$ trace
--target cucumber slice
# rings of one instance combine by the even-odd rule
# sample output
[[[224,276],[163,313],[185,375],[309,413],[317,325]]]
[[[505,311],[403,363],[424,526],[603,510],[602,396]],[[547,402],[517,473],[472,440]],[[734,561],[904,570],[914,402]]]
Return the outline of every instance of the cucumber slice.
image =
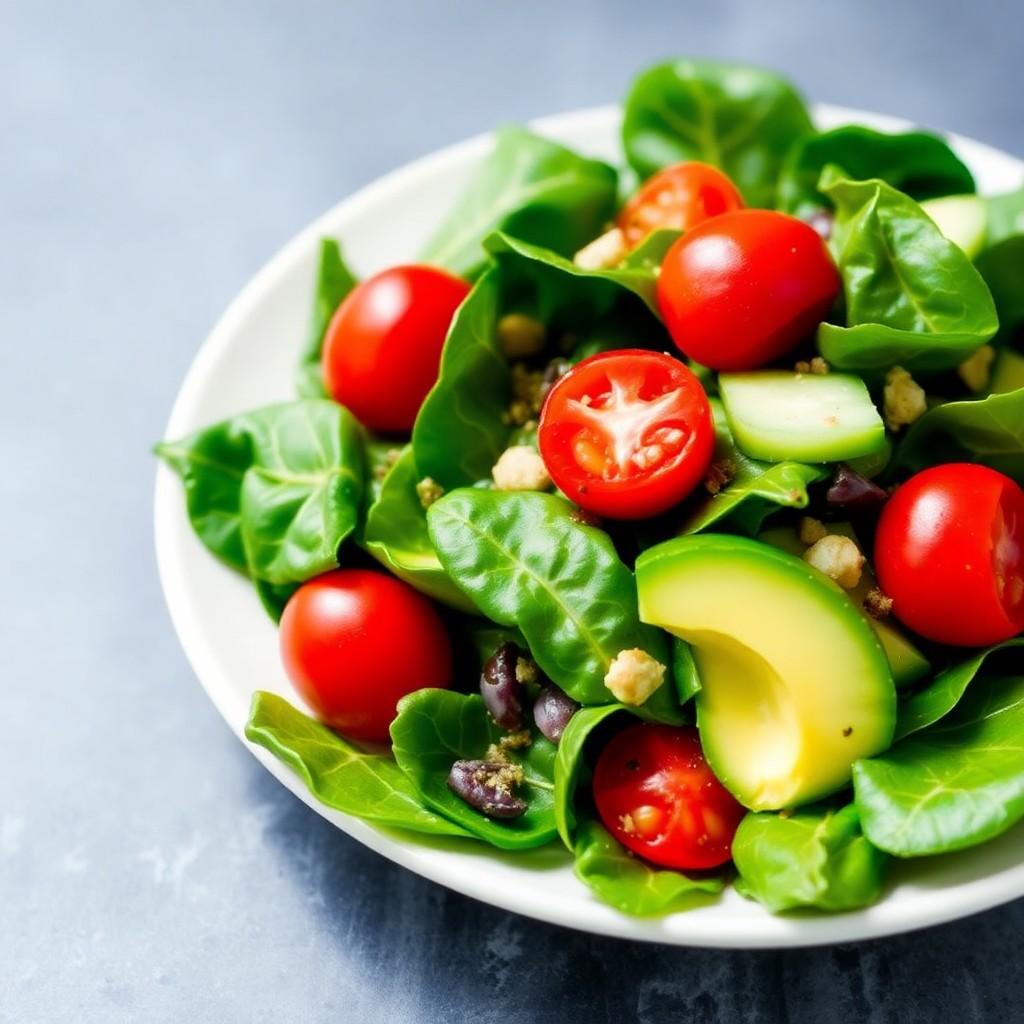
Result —
[[[843,374],[812,375],[779,370],[719,375],[720,394],[734,439],[740,450],[750,457],[767,461],[829,462],[855,459],[884,451],[886,444],[885,428],[862,380],[855,376]]]
[[[990,391],[994,394],[1004,394],[1024,388],[1024,355],[1012,350],[1003,348],[999,350],[996,359],[990,384]]]
[[[856,472],[868,479],[872,479],[879,475],[890,463],[893,452],[893,444],[887,436],[885,445],[875,452],[868,455],[848,460],[848,465]]]
[[[959,246],[972,261],[980,252],[984,244],[987,227],[987,205],[984,199],[975,195],[957,195],[928,200],[921,203],[921,207],[935,223],[945,237]]]

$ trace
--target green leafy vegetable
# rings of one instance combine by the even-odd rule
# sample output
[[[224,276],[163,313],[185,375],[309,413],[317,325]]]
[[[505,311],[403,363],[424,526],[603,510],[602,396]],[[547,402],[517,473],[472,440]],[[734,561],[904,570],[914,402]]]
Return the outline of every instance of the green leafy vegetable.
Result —
[[[597,822],[588,821],[580,824],[575,843],[575,873],[599,898],[622,912],[638,916],[652,916],[690,908],[721,892],[725,883],[721,876],[693,878],[679,872],[653,867],[634,857],[623,847]]]
[[[795,141],[814,130],[802,99],[788,82],[774,73],[739,65],[705,60],[682,59],[652,67],[637,78],[625,102],[623,141],[629,163],[643,179],[668,165],[687,160],[701,160],[720,168],[736,183],[750,206],[772,206],[782,160]]]
[[[740,875],[735,884],[741,894],[760,902],[773,912],[808,907],[831,911],[844,911],[871,905],[881,896],[888,857],[862,836],[856,807],[850,805],[838,810],[810,807],[785,816],[775,813],[749,813],[741,823],[732,844],[733,860]]]
[[[600,161],[587,159],[558,144],[514,125],[498,131],[494,149],[422,253],[422,261],[445,267],[464,276],[473,276],[485,263],[480,242],[493,231],[501,230],[564,255],[571,255],[600,233],[615,211],[617,175],[613,168]]]
[[[464,802],[447,787],[447,780],[452,764],[459,759],[485,759],[490,745],[499,741],[504,733],[490,718],[480,697],[435,689],[422,689],[399,701],[398,715],[390,727],[395,759],[425,804],[475,836],[501,849],[523,849],[548,843],[556,834],[553,804],[553,775],[555,747],[542,736],[536,735],[527,750],[515,758],[522,764],[526,780],[517,793],[528,803],[528,811],[520,818],[499,821],[488,818]]]
[[[321,356],[325,336],[330,320],[342,301],[358,282],[344,262],[338,242],[325,237],[321,241],[314,302],[307,342],[301,356],[296,372],[296,390],[300,397],[317,398],[326,396],[322,377]]]
[[[476,608],[452,582],[441,566],[427,532],[426,513],[414,487],[418,479],[411,446],[406,447],[385,478],[379,496],[368,512],[363,538],[366,549],[383,565],[400,578],[425,594],[459,610],[474,612]]]
[[[999,323],[999,331],[996,338],[997,342],[1005,344],[1014,344],[1024,325],[1024,233],[1006,238],[982,252],[976,259],[976,267],[989,289],[996,307]]]
[[[954,368],[997,332],[998,323],[992,298],[982,278],[959,247],[945,238],[914,200],[878,180],[860,182],[844,180],[826,170],[820,187],[836,205],[836,220],[832,246],[844,283],[847,327],[825,323],[819,328],[818,344],[823,356],[836,368],[863,371],[882,371],[897,364],[913,372],[934,372]]]
[[[987,200],[988,208],[988,217],[986,239],[988,246],[994,246],[1012,236],[1024,234],[1024,185],[1015,191],[992,197]]]
[[[1024,677],[1007,679],[996,677],[974,684],[952,714],[926,730],[908,737],[882,755],[854,763],[853,776],[856,803],[865,835],[875,846],[901,857],[943,853],[973,846],[1004,832],[1024,816]]]
[[[268,407],[237,416],[178,441],[157,445],[157,453],[182,476],[192,526],[207,548],[234,567],[275,585],[300,582],[336,566],[338,548],[357,525],[364,488],[364,461],[360,428],[346,409],[326,400],[308,399]]]
[[[931,409],[912,425],[896,449],[893,468],[909,473],[940,463],[961,461],[978,462],[1008,475],[1024,485],[1024,388],[1004,394],[992,395],[984,399],[944,403]]]
[[[673,673],[677,696],[681,705],[685,704],[701,690],[701,683],[695,660],[690,645],[679,637],[672,636],[671,640]]]
[[[299,584],[275,584],[256,578],[253,582],[260,601],[264,609],[274,622],[279,622],[286,606],[288,601],[298,588]]]
[[[613,697],[602,681],[612,661],[621,650],[640,648],[664,664],[668,662],[666,639],[658,630],[639,622],[635,581],[631,572],[622,564],[606,532],[574,521],[570,516],[571,507],[564,499],[548,494],[460,489],[443,497],[428,509],[428,529],[441,562],[453,580],[489,618],[501,624],[519,626],[539,667],[574,699],[585,704],[609,704]],[[680,716],[667,681],[637,713],[676,719]]]
[[[942,719],[954,709],[967,691],[970,684],[990,656],[1000,651],[1024,645],[1024,638],[1016,638],[979,652],[969,659],[938,674],[927,687],[911,696],[901,707],[899,711],[894,739],[897,740],[927,727]]]
[[[274,693],[256,691],[245,732],[248,739],[268,750],[300,776],[310,791],[325,805],[374,823],[436,835],[465,836],[470,834],[457,824],[437,815],[424,806],[413,787],[393,758],[385,754],[369,754],[362,752],[320,723],[302,713]]]
[[[844,177],[856,180],[879,179],[917,200],[975,192],[975,183],[970,171],[942,138],[926,132],[885,133],[857,125],[846,125],[818,134],[805,136],[796,142],[787,154],[780,176],[778,190],[778,209],[805,218],[822,209],[831,208],[831,201],[817,188],[822,171],[831,164],[841,169]]]
[[[571,852],[574,848],[574,834],[576,822],[575,803],[575,793],[584,768],[584,747],[596,728],[612,715],[624,711],[622,705],[611,705],[580,708],[569,721],[558,742],[554,773],[554,811],[558,834]]]

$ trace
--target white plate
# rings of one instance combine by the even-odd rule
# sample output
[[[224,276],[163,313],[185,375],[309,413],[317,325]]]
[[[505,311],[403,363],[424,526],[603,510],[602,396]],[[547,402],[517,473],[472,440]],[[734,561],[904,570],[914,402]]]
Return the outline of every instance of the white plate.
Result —
[[[287,787],[340,829],[398,864],[457,891],[511,911],[596,933],[683,945],[749,948],[793,946],[848,941],[900,932],[961,917],[1024,895],[1024,867],[1018,855],[1021,829],[968,853],[895,866],[892,888],[878,906],[842,915],[777,917],[729,890],[718,903],[655,920],[633,920],[598,902],[574,877],[564,851],[553,846],[525,857],[498,854],[481,846],[419,842],[379,830],[317,804],[294,774],[260,748],[248,745],[253,754]],[[237,412],[292,397],[293,368],[307,326],[319,238],[327,234],[342,239],[346,257],[361,275],[414,257],[435,223],[446,212],[490,144],[483,135],[433,154],[377,181],[329,211],[279,252],[242,291],[203,344],[178,395],[165,435],[174,439]],[[156,545],[160,575],[173,622],[189,660],[209,696],[241,739],[253,690],[275,690],[297,702],[280,665],[275,631],[248,582],[210,557],[191,531],[178,479],[163,466],[158,470],[155,499]],[[599,108],[543,119],[533,127],[581,151],[619,163],[617,108]],[[974,171],[982,192],[1008,191],[1022,182],[1024,163],[975,141],[957,138],[954,147]],[[818,107],[815,118],[825,127],[853,121],[891,130],[906,128],[905,122],[838,108]]]

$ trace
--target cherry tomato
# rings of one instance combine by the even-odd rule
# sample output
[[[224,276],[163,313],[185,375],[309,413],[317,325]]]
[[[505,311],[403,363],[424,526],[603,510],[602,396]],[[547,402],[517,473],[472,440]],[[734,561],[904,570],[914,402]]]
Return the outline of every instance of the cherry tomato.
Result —
[[[875,541],[875,566],[881,590],[893,600],[893,612],[907,627],[936,642],[976,647],[998,643],[1024,630],[1024,491],[1008,476],[978,464],[952,463],[926,469],[899,486],[882,510]]]
[[[383,432],[409,432],[426,395],[436,381],[443,344],[454,313],[470,290],[469,284],[438,269],[420,264],[389,268],[359,283],[340,304],[327,328],[322,353],[322,366],[326,389],[334,399],[348,408],[366,427]]]
[[[750,370],[778,358],[813,331],[829,312],[842,283],[822,238],[810,225],[787,215],[767,210],[737,210],[703,222],[678,239],[665,256],[657,285],[658,304],[672,339],[685,355],[710,368],[726,371]]]
[[[686,366],[671,356],[644,350],[616,350],[587,357],[559,379],[547,396],[540,416],[538,440],[540,453],[555,485],[585,510],[612,518],[645,518],[667,510],[687,495],[706,474],[713,453],[714,431],[709,403],[700,382]]]
[[[708,218],[744,207],[742,196],[730,179],[720,171],[709,165],[694,161],[669,166],[656,173],[643,184],[624,206],[616,221],[630,249],[637,246],[653,231],[665,228],[687,231]]]
[[[681,870],[696,870],[717,867],[730,859],[732,838],[746,811],[714,776],[704,757],[696,729],[637,723],[614,736],[599,757],[594,773],[593,794],[600,817],[606,828],[629,850],[658,865]]]
[[[448,688],[451,678],[452,654],[446,630],[431,603],[408,585],[384,573],[359,569],[338,569],[304,583],[287,603],[280,624],[280,647],[284,667],[297,691],[322,721],[353,739],[386,743],[399,698],[422,687]]]

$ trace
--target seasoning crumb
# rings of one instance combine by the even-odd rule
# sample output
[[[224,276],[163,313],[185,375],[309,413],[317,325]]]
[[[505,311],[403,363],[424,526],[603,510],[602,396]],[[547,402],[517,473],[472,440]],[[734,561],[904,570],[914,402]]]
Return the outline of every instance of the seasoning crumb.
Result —
[[[822,539],[827,535],[827,531],[823,523],[819,520],[810,516],[804,516],[800,518],[798,531],[799,539],[805,546],[810,546]]]
[[[893,606],[893,599],[884,594],[880,588],[874,586],[865,596],[863,604],[864,610],[875,619],[884,619],[890,614]]]
[[[390,448],[384,454],[382,461],[374,467],[373,474],[376,480],[381,481],[385,478],[398,460],[401,455],[401,448]]]
[[[815,375],[827,375],[830,371],[830,365],[822,356],[816,356],[811,359],[809,367],[811,373]]]
[[[926,393],[903,367],[895,366],[887,372],[883,392],[883,411],[886,424],[893,432],[916,421],[927,409]]]
[[[430,477],[428,476],[417,482],[415,488],[418,497],[421,504],[424,509],[428,508],[443,496],[445,492],[443,487]]]
[[[735,477],[736,467],[734,460],[726,458],[712,463],[704,480],[704,487],[711,495],[717,495]]]
[[[535,684],[538,680],[538,672],[536,664],[531,659],[523,657],[519,657],[516,662],[515,671],[516,681],[524,685]]]

